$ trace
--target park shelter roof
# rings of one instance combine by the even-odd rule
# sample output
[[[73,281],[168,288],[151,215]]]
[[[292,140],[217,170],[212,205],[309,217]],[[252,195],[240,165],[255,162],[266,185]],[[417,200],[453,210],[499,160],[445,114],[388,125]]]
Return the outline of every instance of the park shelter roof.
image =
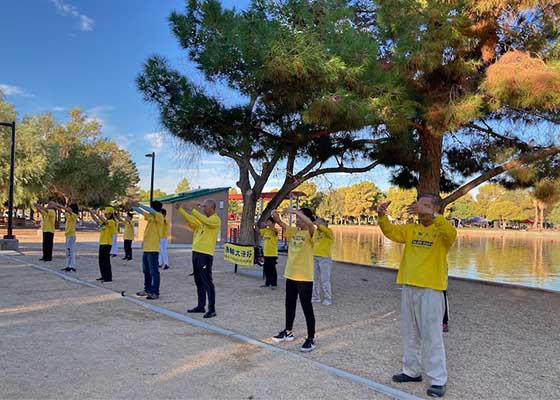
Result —
[[[270,200],[271,199],[278,193],[276,192],[262,192],[259,197],[258,199]],[[292,191],[283,198],[286,199],[290,199],[290,196],[297,197],[303,197],[307,195],[303,192],[299,191]],[[242,194],[238,193],[232,194],[230,192],[229,196],[229,200],[243,200],[243,198]]]
[[[192,199],[204,196],[211,194],[229,190],[229,187],[220,187],[216,188],[193,189],[185,192],[163,196],[155,199],[163,203],[173,203]]]

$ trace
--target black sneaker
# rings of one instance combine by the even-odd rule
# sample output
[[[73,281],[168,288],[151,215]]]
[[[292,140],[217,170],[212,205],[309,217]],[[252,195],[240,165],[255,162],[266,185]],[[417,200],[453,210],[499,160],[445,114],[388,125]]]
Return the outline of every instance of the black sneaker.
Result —
[[[293,334],[291,331],[283,330],[276,335],[272,337],[272,340],[278,343],[286,341],[292,341],[295,339]]]
[[[105,279],[102,277],[95,279],[98,281],[102,281]]]
[[[427,395],[431,397],[435,397],[439,398],[443,397],[446,391],[446,386],[444,385],[441,386],[437,385],[432,385],[429,387],[427,391]]]
[[[167,265],[164,265],[163,270],[167,270],[171,268]]]
[[[215,315],[217,315],[215,311],[210,311],[206,312],[203,316],[203,318],[212,318],[217,316]]]
[[[72,271],[71,270],[71,268],[62,268],[61,271],[68,272]]]
[[[194,276],[194,272],[192,272],[188,275],[190,276]]]
[[[148,296],[148,293],[144,291],[140,291],[135,294],[140,297],[144,297]]]
[[[69,268],[70,272],[76,272],[76,269],[74,268]]]
[[[309,352],[313,351],[316,347],[315,343],[313,338],[307,338],[304,343],[300,349],[301,352]]]
[[[155,300],[159,299],[159,295],[151,293],[149,294],[148,294],[146,298],[149,300]]]
[[[194,307],[196,308],[188,309],[187,312],[190,313],[205,313],[205,308],[199,307]]]
[[[412,382],[422,382],[422,377],[421,375],[417,377],[411,377],[403,373],[401,373],[392,376],[392,381],[397,383]]]

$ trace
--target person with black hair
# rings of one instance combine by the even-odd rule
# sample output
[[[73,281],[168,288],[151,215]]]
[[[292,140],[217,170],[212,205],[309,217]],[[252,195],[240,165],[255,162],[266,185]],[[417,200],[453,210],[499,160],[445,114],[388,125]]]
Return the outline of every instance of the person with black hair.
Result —
[[[128,261],[132,260],[132,243],[134,239],[133,213],[127,212],[126,216],[121,220],[123,222],[124,228],[123,236],[125,257],[124,256],[123,260],[128,260]]]
[[[294,341],[294,336],[292,331],[295,318],[298,295],[305,316],[307,328],[307,337],[300,349],[303,352],[309,352],[315,349],[315,319],[312,302],[313,282],[314,275],[313,262],[313,248],[315,228],[313,212],[307,208],[296,209],[288,208],[283,210],[282,214],[296,214],[296,227],[288,226],[281,219],[277,211],[273,211],[272,216],[276,223],[283,228],[289,242],[288,249],[288,256],[284,276],[286,280],[285,323],[285,328],[272,338],[275,342]]]
[[[64,212],[65,218],[65,238],[66,260],[65,267],[61,270],[67,272],[76,272],[76,226],[79,210],[77,204],[71,204],[67,207],[55,202],[53,202],[54,207]]]
[[[110,254],[112,242],[112,237],[117,228],[117,222],[114,216],[115,211],[113,207],[107,206],[104,210],[102,215],[94,210],[90,210],[91,215],[95,222],[97,222],[100,228],[99,249],[99,267],[101,276],[95,280],[106,282],[112,282],[112,277],[111,256]]]
[[[204,313],[203,318],[211,318],[216,317],[215,299],[216,295],[212,275],[213,258],[217,240],[221,227],[221,222],[220,218],[216,213],[216,202],[211,199],[207,199],[201,204],[199,204],[188,213],[183,209],[179,203],[174,204],[176,208],[187,224],[187,227],[193,231],[192,258],[194,278],[197,290],[198,303],[196,307],[187,310],[188,313]],[[207,296],[208,298],[208,311],[205,310]]]
[[[275,226],[274,218],[270,217],[264,222],[262,222],[260,228],[255,225],[254,229],[260,234],[264,242],[263,247],[264,263],[263,270],[265,277],[265,284],[260,287],[275,289],[277,288],[277,272],[276,267],[278,256],[278,231]]]
[[[160,279],[160,275],[158,262],[163,219],[163,215],[161,214],[162,202],[155,200],[150,203],[150,207],[140,204],[132,209],[143,216],[147,223],[144,233],[143,242],[142,268],[144,275],[144,290],[136,293],[139,296],[145,297],[149,300],[155,300],[159,299]]]
[[[55,226],[55,221],[56,217],[55,208],[52,201],[50,201],[45,208],[36,202],[35,205],[41,216],[42,222],[42,249],[43,255],[40,261],[46,261],[44,262],[52,261],[52,255],[54,238]]]
[[[160,247],[158,263],[160,268],[162,268],[165,270],[169,269],[169,260],[167,251],[168,235],[168,227],[167,212],[163,207],[161,211],[163,217],[161,238],[160,239]]]

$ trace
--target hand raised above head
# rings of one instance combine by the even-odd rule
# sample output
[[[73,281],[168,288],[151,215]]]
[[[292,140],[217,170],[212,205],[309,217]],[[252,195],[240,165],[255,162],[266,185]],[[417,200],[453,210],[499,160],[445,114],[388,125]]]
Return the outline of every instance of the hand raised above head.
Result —
[[[388,206],[391,204],[391,201],[387,202],[386,202],[378,204],[376,210],[379,215],[382,216],[386,214]]]
[[[174,208],[177,209],[177,210],[181,208],[181,207],[180,203],[176,202],[178,203],[174,203]]]

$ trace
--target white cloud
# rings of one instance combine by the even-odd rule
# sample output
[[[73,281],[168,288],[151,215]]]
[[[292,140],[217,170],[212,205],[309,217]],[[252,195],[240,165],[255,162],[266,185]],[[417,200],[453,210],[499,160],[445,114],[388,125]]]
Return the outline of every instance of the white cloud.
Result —
[[[68,3],[66,3],[62,0],[51,0],[52,3],[56,8],[62,16],[68,16],[73,17],[78,19],[79,21],[80,30],[85,31],[92,31],[95,24],[94,19],[80,13],[77,7]]]
[[[9,96],[31,97],[35,96],[29,93],[28,93],[23,89],[19,87],[13,85],[5,84],[0,84],[0,90],[4,95]]]
[[[153,151],[158,151],[162,149],[165,142],[165,137],[163,133],[164,132],[151,132],[153,133],[148,133],[144,135],[144,139],[150,144]]]
[[[87,115],[87,121],[97,120],[101,125],[104,129],[104,131],[109,131],[111,128],[107,122],[107,114],[114,109],[113,107],[108,105],[98,105],[85,110],[85,114]]]

